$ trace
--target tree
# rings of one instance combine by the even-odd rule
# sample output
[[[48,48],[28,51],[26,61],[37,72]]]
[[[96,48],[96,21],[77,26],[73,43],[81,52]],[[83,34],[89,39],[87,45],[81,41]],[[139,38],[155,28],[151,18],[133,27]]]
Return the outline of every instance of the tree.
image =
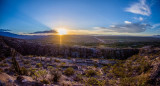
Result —
[[[20,67],[17,61],[16,60],[15,55],[16,57],[16,51],[12,49],[11,48],[12,58],[12,65],[14,68],[16,73],[17,72],[20,76],[22,73]]]

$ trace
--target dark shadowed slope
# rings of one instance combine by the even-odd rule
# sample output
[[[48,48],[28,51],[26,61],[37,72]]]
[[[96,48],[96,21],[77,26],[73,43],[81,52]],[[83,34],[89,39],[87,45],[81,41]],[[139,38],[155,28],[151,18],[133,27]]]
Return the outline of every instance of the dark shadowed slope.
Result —
[[[15,49],[18,52],[23,55],[29,55],[46,56],[54,56],[71,57],[88,58],[100,58],[117,59],[125,59],[133,55],[138,53],[139,51],[139,49],[133,49],[121,48],[123,49],[115,48],[93,48],[77,47],[73,47],[63,46],[59,47],[58,45],[48,44],[42,44],[37,42],[33,42],[20,39],[11,38],[7,37],[2,37],[2,36],[0,37],[1,41],[1,54],[2,56],[6,56],[10,55],[9,53],[11,48]],[[4,47],[6,46],[7,48]],[[4,54],[6,55],[3,55]]]

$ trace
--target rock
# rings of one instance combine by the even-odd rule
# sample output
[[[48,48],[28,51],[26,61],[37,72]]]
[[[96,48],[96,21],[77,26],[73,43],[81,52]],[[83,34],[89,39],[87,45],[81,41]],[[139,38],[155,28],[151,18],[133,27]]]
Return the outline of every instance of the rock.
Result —
[[[0,86],[5,86],[5,82],[4,84],[0,79]]]
[[[16,86],[16,83],[14,83],[15,79],[15,78],[5,73],[1,73],[0,76],[0,86]]]
[[[18,76],[17,79],[17,81],[21,83],[30,82],[34,82],[34,81],[31,77],[27,76]]]
[[[17,79],[18,82],[21,83],[22,83],[22,82],[24,79],[24,77],[22,76],[18,76]]]

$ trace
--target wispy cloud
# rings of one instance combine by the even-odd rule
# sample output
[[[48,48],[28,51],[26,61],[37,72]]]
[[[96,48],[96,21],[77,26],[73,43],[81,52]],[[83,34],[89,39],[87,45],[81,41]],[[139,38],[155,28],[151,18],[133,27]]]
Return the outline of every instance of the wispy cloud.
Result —
[[[142,17],[134,17],[132,18],[139,21],[143,21],[145,19]]]
[[[143,21],[143,18],[141,17],[138,18],[140,19],[138,20]]]
[[[150,7],[146,4],[146,0],[140,0],[139,2],[135,3],[134,3],[129,7],[125,9],[125,11],[137,14],[145,15],[146,16],[150,16],[151,14]]]
[[[160,29],[160,23],[158,23],[153,25],[152,24],[152,29]]]
[[[136,23],[129,23],[131,24],[127,24],[115,25],[108,27],[96,27],[96,29],[98,29],[108,32],[112,32],[125,33],[138,33],[143,32],[148,29],[152,27],[151,26],[150,24]]]
[[[125,24],[130,24],[132,23],[128,21],[124,21]]]

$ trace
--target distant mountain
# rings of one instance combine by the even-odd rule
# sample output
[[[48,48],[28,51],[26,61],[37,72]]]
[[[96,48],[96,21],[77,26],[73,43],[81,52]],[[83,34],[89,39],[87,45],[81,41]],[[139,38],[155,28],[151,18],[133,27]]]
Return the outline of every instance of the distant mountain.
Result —
[[[13,37],[15,38],[21,36],[10,32],[8,32],[0,31],[0,35],[2,36]]]
[[[47,36],[37,35],[39,36],[31,35],[20,35],[16,34],[6,31],[0,30],[0,36],[4,36],[9,37],[23,39],[36,39],[44,37],[45,37]]]
[[[153,35],[155,36],[159,36],[160,38],[160,35]]]
[[[155,37],[160,38],[160,35],[153,35],[153,37]]]

